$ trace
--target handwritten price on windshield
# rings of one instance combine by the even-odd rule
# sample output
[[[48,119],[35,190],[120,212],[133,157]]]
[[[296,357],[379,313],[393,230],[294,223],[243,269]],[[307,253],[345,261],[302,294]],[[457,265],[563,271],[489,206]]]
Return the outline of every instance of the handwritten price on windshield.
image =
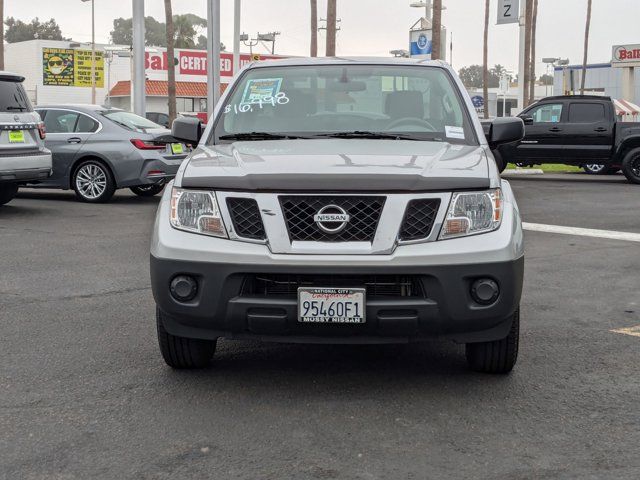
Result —
[[[261,110],[265,104],[273,106],[289,104],[290,99],[286,96],[285,92],[280,92],[274,96],[268,95],[262,96],[251,103],[229,104],[225,106],[224,111],[225,114],[231,113],[232,111],[236,114],[240,113],[253,112],[253,105],[258,105]]]

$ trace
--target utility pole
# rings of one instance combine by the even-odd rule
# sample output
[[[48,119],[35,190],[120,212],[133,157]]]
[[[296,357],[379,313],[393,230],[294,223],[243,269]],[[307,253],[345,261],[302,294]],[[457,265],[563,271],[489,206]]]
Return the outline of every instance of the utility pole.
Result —
[[[529,102],[533,103],[535,99],[536,63],[536,38],[538,7],[538,0],[531,0],[533,3],[531,21],[531,37],[530,70],[529,98]]]
[[[207,82],[208,86],[207,95],[207,102],[208,118],[213,119],[215,110],[215,106],[220,96],[220,0],[207,0]]]
[[[441,46],[442,14],[442,0],[433,0],[433,10],[432,33],[432,51],[431,56],[432,60],[436,60],[441,58],[442,49]],[[446,38],[445,41],[446,44]]]
[[[235,75],[240,69],[240,42],[241,12],[241,0],[234,0],[234,29],[233,52],[233,67],[232,71]]]
[[[133,48],[133,54],[132,103],[134,113],[144,117],[146,112],[145,71],[145,36],[144,13],[144,0],[133,0],[133,34],[132,38]]]
[[[174,43],[175,45],[175,33],[172,10],[172,5],[171,0],[165,0],[165,6],[166,31],[167,51],[167,57],[168,63],[167,67],[168,87],[168,108],[169,124],[171,126],[177,115],[176,96],[176,87],[175,64],[174,60],[175,56]]]
[[[0,20],[1,18],[0,25],[0,70],[4,70],[4,0],[0,0]]]
[[[327,7],[327,12],[326,29],[327,33],[326,42],[326,49],[325,56],[330,57],[335,56],[336,52],[336,39],[337,17],[337,9],[336,0],[328,0]]]
[[[524,96],[524,103],[523,108],[525,108],[531,103],[531,99],[529,97],[529,88],[531,80],[530,76],[531,72],[531,35],[532,33],[531,26],[533,10],[533,0],[526,0],[525,21],[525,75],[523,81],[525,91]]]
[[[310,52],[310,57],[317,57],[317,53],[318,47],[317,42],[318,36],[317,32],[318,32],[317,2],[318,0],[310,0],[311,17],[310,20],[311,25]]]

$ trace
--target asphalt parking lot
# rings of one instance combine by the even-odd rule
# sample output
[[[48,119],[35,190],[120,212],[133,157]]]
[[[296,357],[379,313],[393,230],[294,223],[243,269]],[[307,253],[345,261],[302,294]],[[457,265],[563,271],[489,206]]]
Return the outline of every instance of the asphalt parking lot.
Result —
[[[166,367],[157,348],[153,305],[148,276],[148,240],[157,201],[118,192],[111,204],[94,206],[75,202],[72,192],[26,191],[0,211],[0,359],[0,479],[214,478],[229,479],[523,478],[638,478],[640,433],[640,337],[611,331],[640,326],[640,243],[581,236],[526,232],[527,258],[523,301],[520,360],[513,373],[507,377],[475,374],[467,370],[462,346],[440,343],[398,346],[320,346],[220,342],[213,366],[205,371],[175,372]],[[525,222],[640,233],[640,189],[619,176],[602,178],[568,175],[512,179]]]

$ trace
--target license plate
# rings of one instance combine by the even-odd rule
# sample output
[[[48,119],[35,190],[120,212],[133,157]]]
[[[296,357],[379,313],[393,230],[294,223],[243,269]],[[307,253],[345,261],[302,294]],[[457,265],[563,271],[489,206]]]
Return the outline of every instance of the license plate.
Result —
[[[301,323],[341,323],[346,324],[365,323],[365,289],[361,288],[298,288],[298,318]]]
[[[183,144],[179,143],[172,143],[171,146],[171,150],[172,154],[176,155],[185,153],[184,152],[184,149]]]
[[[10,131],[9,132],[9,143],[25,143],[25,138],[24,131],[20,130],[12,130]]]

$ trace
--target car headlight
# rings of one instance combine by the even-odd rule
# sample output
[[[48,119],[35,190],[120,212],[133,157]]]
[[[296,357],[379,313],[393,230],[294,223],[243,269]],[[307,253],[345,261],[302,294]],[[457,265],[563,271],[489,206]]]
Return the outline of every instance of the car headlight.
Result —
[[[214,192],[193,190],[187,190],[173,187],[171,198],[170,223],[174,228],[195,233],[226,238],[227,234]]]
[[[498,229],[502,220],[503,202],[501,188],[478,192],[458,192],[453,194],[445,220],[440,235],[440,240],[489,232]]]

